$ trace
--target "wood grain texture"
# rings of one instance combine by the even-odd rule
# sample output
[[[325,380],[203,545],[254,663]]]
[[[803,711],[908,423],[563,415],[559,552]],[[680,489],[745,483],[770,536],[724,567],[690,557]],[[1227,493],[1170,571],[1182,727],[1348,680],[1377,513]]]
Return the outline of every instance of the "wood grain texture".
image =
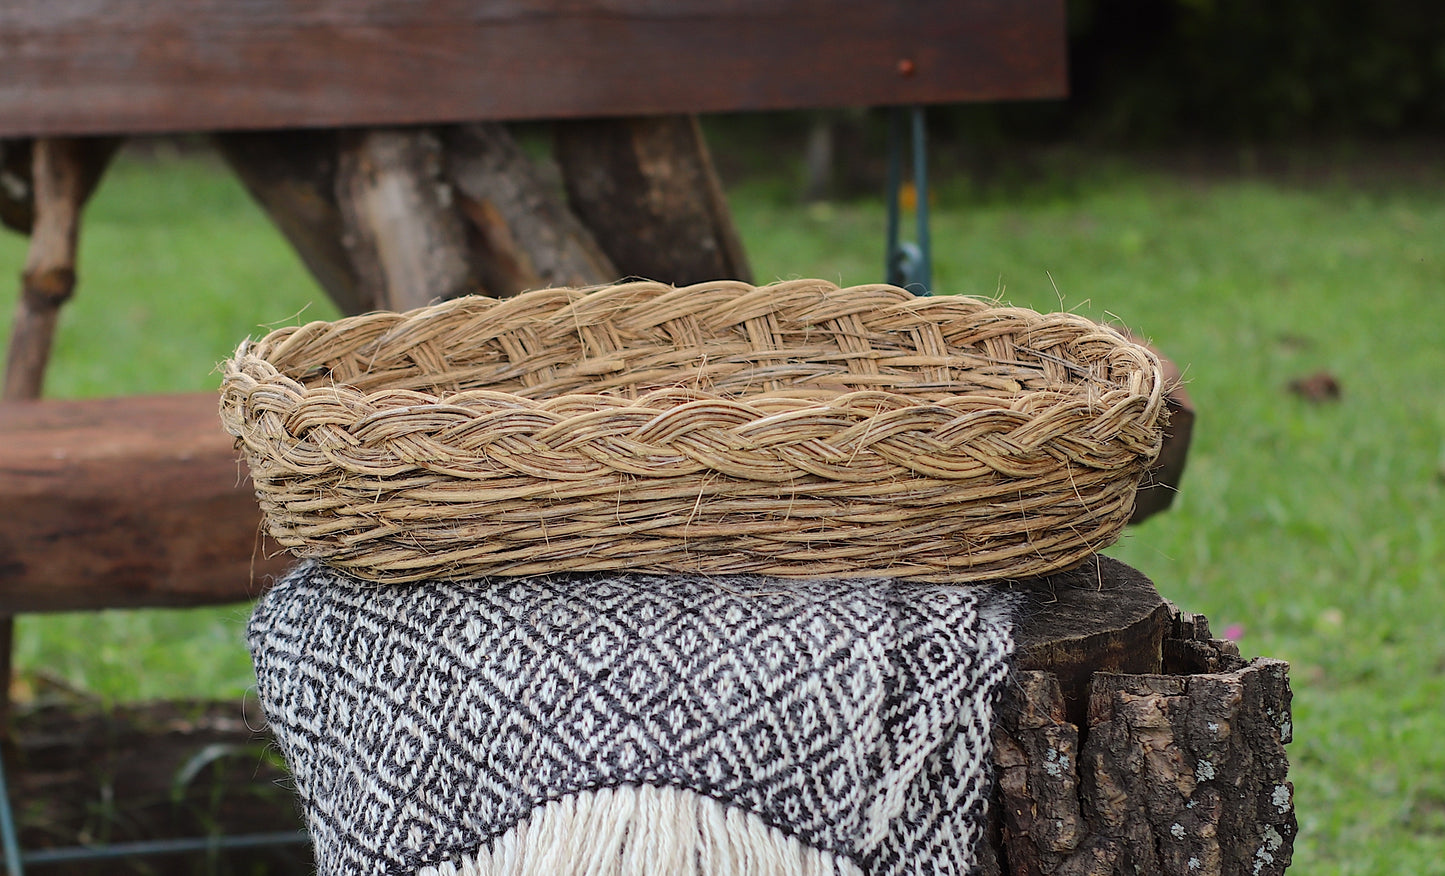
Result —
[[[249,479],[217,417],[214,394],[0,403],[0,544],[0,613],[222,603],[248,599],[260,593],[267,578],[288,566],[289,556],[273,557],[277,548],[260,540],[259,513]]]
[[[501,123],[481,123],[447,128],[439,132],[444,146],[445,171],[457,205],[468,224],[468,257],[484,288],[492,297],[510,297],[528,289],[565,286],[584,287],[617,280],[620,275],[593,235],[573,213]]]
[[[431,129],[373,129],[343,133],[338,163],[336,193],[345,231],[342,241],[358,274],[358,296],[366,309],[408,310],[441,300],[482,291],[467,259],[467,233],[461,217],[453,208],[451,191],[441,178],[442,162],[440,142]]]
[[[555,155],[562,172],[569,206],[591,231],[621,275],[652,279],[680,286],[720,279],[752,280],[752,272],[696,116],[678,116],[572,121],[555,125]]]
[[[0,11],[0,136],[407,124],[414,123],[633,115],[1061,97],[1066,90],[1063,0],[919,0],[905,4],[860,0],[522,0],[413,0],[404,4],[379,0],[169,0],[7,0]]]

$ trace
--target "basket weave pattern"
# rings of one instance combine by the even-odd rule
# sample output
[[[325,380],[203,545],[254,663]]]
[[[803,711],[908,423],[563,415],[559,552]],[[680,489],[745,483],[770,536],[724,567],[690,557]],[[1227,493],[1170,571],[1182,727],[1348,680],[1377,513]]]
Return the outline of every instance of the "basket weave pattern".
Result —
[[[624,569],[672,573],[757,573],[783,576],[882,575],[954,582],[1037,575],[1067,567],[1114,541],[1129,517],[1135,488],[1162,445],[1163,381],[1154,355],[1106,327],[1070,314],[1044,315],[964,297],[917,298],[891,286],[838,287],[808,279],[762,287],[724,281],[682,288],[639,282],[592,290],[545,289],[505,300],[465,297],[403,314],[379,313],[283,329],[240,347],[224,369],[221,418],[245,454],[270,534],[291,551],[381,581]]]

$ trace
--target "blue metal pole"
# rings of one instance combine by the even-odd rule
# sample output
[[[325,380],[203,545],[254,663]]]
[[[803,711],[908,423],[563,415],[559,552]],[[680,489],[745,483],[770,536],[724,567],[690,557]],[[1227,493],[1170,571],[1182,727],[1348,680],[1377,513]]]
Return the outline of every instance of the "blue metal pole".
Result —
[[[918,262],[913,280],[922,288],[914,291],[922,295],[930,295],[933,287],[931,273],[931,243],[929,205],[930,195],[927,162],[927,144],[925,111],[922,106],[914,106],[911,111],[913,156],[916,202],[916,228],[918,251]]]
[[[924,108],[919,105],[909,108],[897,107],[891,110],[889,124],[887,186],[887,235],[885,261],[885,282],[902,287],[918,295],[931,295],[931,236],[929,226],[929,191],[928,187],[926,121]],[[914,178],[916,232],[918,239],[916,243],[900,241],[902,185],[903,139],[910,126],[912,143],[911,156]]]
[[[900,206],[902,178],[902,108],[893,108],[890,112],[889,121],[886,193],[887,221],[884,282],[902,287],[906,281],[900,242]]]
[[[3,764],[3,758],[0,758],[0,843],[3,843],[3,849],[6,872],[11,876],[23,876],[22,856],[10,801],[10,797]]]

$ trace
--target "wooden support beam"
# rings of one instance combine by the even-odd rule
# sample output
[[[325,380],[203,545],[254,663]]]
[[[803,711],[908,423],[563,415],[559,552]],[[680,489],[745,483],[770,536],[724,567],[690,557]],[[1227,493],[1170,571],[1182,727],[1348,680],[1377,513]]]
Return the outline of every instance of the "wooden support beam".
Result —
[[[365,309],[407,310],[445,299],[482,291],[466,256],[467,242],[465,225],[453,207],[449,185],[442,181],[441,145],[434,132],[427,129],[373,129],[343,133],[337,168],[336,193],[345,230],[342,241],[358,274],[358,296]]]
[[[468,220],[471,260],[490,296],[507,297],[529,289],[557,286],[584,287],[618,280],[619,272],[593,236],[523,152],[505,126],[492,122],[442,129],[447,178],[451,184],[459,207]]]
[[[1021,99],[1063,96],[1066,89],[1064,0],[915,0],[906,4],[859,0],[521,0],[482,3],[460,0],[337,3],[330,0],[172,0],[168,2],[10,0],[0,5],[0,137],[299,127],[335,127]]]
[[[0,613],[211,604],[249,599],[262,591],[269,577],[286,568],[290,558],[260,538],[259,511],[243,465],[218,421],[214,394],[0,403],[0,546]]]
[[[26,400],[39,398],[61,307],[72,296],[76,280],[76,262],[80,217],[84,206],[120,143],[116,138],[91,139],[42,139],[30,144],[29,215],[21,218],[29,221],[30,242],[5,363],[4,382],[0,400]],[[12,669],[14,627],[11,613],[0,606],[0,685],[0,729],[9,726],[9,681]]]
[[[76,280],[76,258],[81,210],[119,144],[116,140],[41,139],[32,145],[32,175],[33,195],[31,236],[5,366],[4,399],[39,398],[60,307],[72,296]]]
[[[569,203],[622,274],[681,285],[726,278],[751,282],[751,271],[696,116],[677,116],[559,122],[556,126],[556,158],[562,170]]]
[[[336,193],[336,174],[341,136],[335,130],[291,130],[268,132],[238,132],[219,134],[212,138],[217,149],[250,194],[282,232],[316,281],[343,313],[357,314],[373,307],[375,303],[363,300],[356,268],[344,244],[345,228]]]

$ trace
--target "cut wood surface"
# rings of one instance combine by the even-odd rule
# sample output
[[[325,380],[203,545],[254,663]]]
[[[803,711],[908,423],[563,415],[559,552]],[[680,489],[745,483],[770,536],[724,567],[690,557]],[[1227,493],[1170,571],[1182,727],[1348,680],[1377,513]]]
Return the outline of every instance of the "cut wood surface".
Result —
[[[1148,578],[1128,565],[1100,555],[1073,569],[1021,583],[1018,588],[1023,603],[1016,633],[1015,666],[1021,670],[1047,670],[1057,678],[1068,719],[1082,726],[1087,714],[1089,683],[1095,672],[1143,674],[1161,671],[1164,639],[1170,625],[1170,607]]]
[[[221,603],[248,599],[261,591],[268,577],[284,569],[291,559],[260,539],[260,516],[248,478],[229,437],[221,430],[213,393],[68,401],[0,403],[0,542],[0,613]]]
[[[921,0],[903,5],[866,0],[608,0],[511,0],[495,4],[456,0],[338,3],[327,0],[173,0],[169,2],[10,0],[0,6],[0,56],[6,60],[0,83],[0,136],[378,125],[945,102],[1058,97],[1066,92],[1063,0]]]

